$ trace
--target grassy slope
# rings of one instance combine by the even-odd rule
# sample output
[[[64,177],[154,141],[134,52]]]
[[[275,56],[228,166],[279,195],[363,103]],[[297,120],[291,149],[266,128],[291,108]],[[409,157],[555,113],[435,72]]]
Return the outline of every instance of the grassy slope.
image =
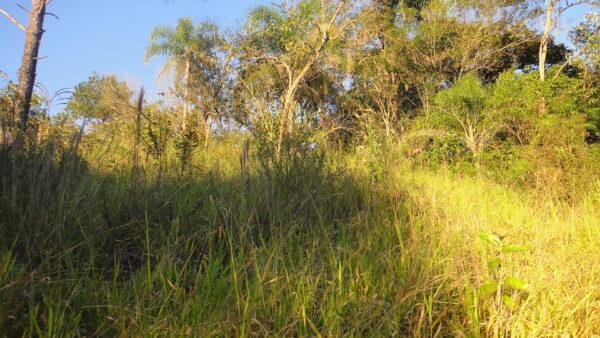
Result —
[[[459,290],[467,285],[478,286],[493,278],[486,266],[486,259],[493,256],[489,245],[478,239],[478,234],[485,231],[505,235],[505,243],[529,245],[530,252],[506,254],[500,272],[518,277],[530,283],[530,294],[513,310],[509,310],[496,299],[480,299],[476,301],[479,311],[470,315],[474,322],[478,321],[488,335],[509,332],[516,335],[549,336],[569,334],[577,336],[589,336],[600,331],[600,237],[600,190],[596,189],[584,203],[576,208],[560,207],[546,202],[534,200],[531,196],[509,190],[481,180],[455,177],[447,174],[435,173],[415,173],[401,177],[413,203],[417,219],[427,225],[427,233],[435,232],[435,245],[447,261],[449,279],[453,280]],[[461,297],[469,303],[468,297]]]
[[[68,233],[75,239],[53,252],[45,251],[41,266],[33,270],[10,250],[3,248],[0,281],[0,331],[54,336],[87,335],[275,335],[497,335],[506,333],[537,336],[569,333],[583,336],[600,331],[600,237],[600,192],[577,209],[535,204],[526,194],[514,192],[487,182],[443,173],[416,172],[400,167],[386,177],[374,179],[356,156],[332,172],[316,174],[304,167],[296,168],[297,176],[279,181],[255,175],[246,180],[237,176],[236,158],[228,147],[219,147],[203,156],[194,175],[178,179],[170,175],[169,184],[132,189],[131,172],[118,163],[106,175],[83,178],[50,214],[46,226],[52,230],[47,237]],[[474,291],[492,277],[485,264],[493,251],[477,237],[484,230],[506,235],[505,242],[531,245],[531,252],[509,254],[502,264],[502,273],[518,276],[531,284],[531,291],[512,311],[493,296],[481,297]]]

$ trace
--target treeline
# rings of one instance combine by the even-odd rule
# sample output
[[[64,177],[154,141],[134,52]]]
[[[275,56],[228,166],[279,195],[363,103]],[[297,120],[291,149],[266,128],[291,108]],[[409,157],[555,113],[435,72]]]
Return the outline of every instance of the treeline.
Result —
[[[214,23],[183,18],[173,26],[157,26],[152,32],[144,60],[167,57],[159,79],[166,86],[158,101],[150,102],[115,76],[95,74],[75,88],[66,100],[64,92],[34,96],[29,140],[49,139],[52,130],[83,135],[85,140],[106,139],[106,133],[119,134],[119,142],[132,146],[159,161],[170,148],[176,149],[181,169],[185,171],[196,149],[208,146],[212,135],[220,136],[230,132],[247,132],[277,161],[291,147],[306,145],[325,147],[344,147],[361,144],[401,144],[402,155],[425,166],[450,166],[461,171],[486,173],[506,182],[553,190],[591,179],[594,147],[600,141],[599,74],[599,21],[594,2],[504,0],[495,2],[466,0],[403,0],[335,1],[299,0],[279,5],[259,6],[251,10],[241,27],[225,32]],[[5,143],[18,132],[19,93],[10,83],[2,93],[2,124]],[[581,23],[570,30],[568,46],[552,38],[561,16],[572,7],[586,3],[590,10]],[[59,102],[65,103],[61,113],[49,118],[46,111]]]

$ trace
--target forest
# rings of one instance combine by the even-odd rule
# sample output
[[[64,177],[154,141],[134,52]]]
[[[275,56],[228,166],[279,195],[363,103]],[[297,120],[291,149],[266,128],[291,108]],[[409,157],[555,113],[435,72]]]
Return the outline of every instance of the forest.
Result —
[[[95,72],[75,86],[51,94],[36,79],[36,71],[45,64],[39,52],[51,30],[44,29],[58,0],[25,1],[28,20],[22,22],[0,4],[0,18],[17,26],[10,34],[25,34],[25,46],[2,45],[24,51],[18,72],[0,71],[0,336],[76,337],[87,336],[292,336],[593,337],[600,334],[600,2],[596,0],[289,0],[254,6],[233,29],[194,13],[147,32],[146,50],[138,62],[162,62],[157,79],[166,89],[154,96],[115,74]],[[581,12],[576,23],[565,24],[567,14]]]

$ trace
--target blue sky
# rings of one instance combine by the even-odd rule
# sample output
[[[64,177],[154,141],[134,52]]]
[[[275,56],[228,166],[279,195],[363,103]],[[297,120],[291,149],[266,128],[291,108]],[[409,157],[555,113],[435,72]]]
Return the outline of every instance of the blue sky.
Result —
[[[155,79],[162,60],[157,59],[146,65],[141,61],[153,27],[161,24],[174,25],[177,19],[184,16],[191,16],[194,20],[211,19],[223,27],[234,27],[243,20],[249,9],[259,4],[269,4],[274,0],[53,0],[49,6],[49,11],[59,16],[60,21],[47,16],[46,29],[41,49],[41,56],[47,56],[38,63],[38,82],[44,85],[52,93],[62,88],[70,88],[83,81],[94,71],[103,74],[116,74],[136,87],[144,85],[152,98],[156,96]],[[20,63],[25,34],[0,14],[0,70],[5,72],[15,80]],[[17,6],[17,3],[29,8],[30,0],[0,0],[0,7],[17,17],[24,24],[27,20],[27,14]],[[570,26],[579,21],[588,9],[583,7],[569,11],[563,21],[565,26]]]
[[[270,4],[274,0],[52,0],[48,10],[58,16],[60,20],[47,17],[40,55],[48,57],[38,62],[38,74],[37,81],[45,86],[52,93],[62,88],[72,87],[84,80],[94,71],[103,74],[113,73],[136,86],[143,84],[152,96],[156,95],[155,80],[156,76],[162,61],[158,59],[146,64],[142,62],[144,51],[148,43],[151,30],[158,24],[174,25],[177,19],[184,16],[191,16],[194,20],[209,19],[213,20],[223,27],[234,27],[243,20],[249,9],[259,4]],[[0,69],[15,80],[20,64],[24,41],[24,33],[0,14]],[[30,5],[30,0],[0,0],[0,7],[12,14],[26,25],[27,14],[17,6],[17,2],[27,9]],[[4,81],[0,81],[0,86],[4,85]]]

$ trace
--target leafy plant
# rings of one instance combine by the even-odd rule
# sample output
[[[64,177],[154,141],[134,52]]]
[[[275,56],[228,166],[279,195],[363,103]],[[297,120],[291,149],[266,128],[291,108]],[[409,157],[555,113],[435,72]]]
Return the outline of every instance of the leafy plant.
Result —
[[[189,166],[192,157],[193,151],[199,144],[198,136],[196,130],[189,126],[187,126],[183,129],[175,140],[175,146],[177,153],[181,166],[181,171],[184,172]]]
[[[489,296],[496,295],[504,304],[510,308],[514,308],[517,304],[519,295],[528,292],[530,288],[529,283],[523,280],[513,276],[503,274],[502,267],[505,255],[514,253],[530,251],[528,245],[512,244],[503,244],[503,237],[488,232],[484,232],[479,235],[480,239],[493,246],[496,254],[487,261],[487,268],[491,271],[493,278],[482,285],[479,289],[479,293],[484,296]]]

